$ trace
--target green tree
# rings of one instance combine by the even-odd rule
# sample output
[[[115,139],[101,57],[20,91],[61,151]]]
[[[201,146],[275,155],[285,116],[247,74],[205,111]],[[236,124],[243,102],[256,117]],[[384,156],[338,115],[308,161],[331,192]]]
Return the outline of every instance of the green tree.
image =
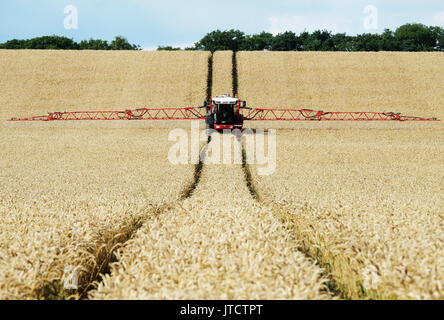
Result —
[[[352,42],[353,50],[354,51],[379,51],[381,47],[381,36],[377,34],[373,34],[367,33],[365,34],[357,35]]]
[[[432,51],[436,46],[438,40],[435,34],[432,29],[422,24],[405,24],[397,29],[394,35],[396,40],[400,41],[400,49],[403,51]]]
[[[334,43],[333,41],[331,32],[324,30],[319,30],[315,31],[305,39],[304,48],[304,50],[309,51],[334,51],[335,49]]]
[[[386,28],[382,34],[362,34],[354,36],[348,36],[344,33],[333,34],[325,30],[318,30],[311,33],[304,31],[298,37],[294,32],[288,31],[274,36],[266,31],[259,34],[246,35],[242,32],[234,29],[224,31],[218,30],[208,33],[199,42],[183,50],[207,50],[213,52],[217,50],[230,50],[234,51],[243,50],[306,51],[377,51],[381,50],[388,51],[444,51],[444,28],[436,26],[428,27],[422,24],[408,24],[398,27],[395,32]],[[78,43],[69,38],[56,36],[46,36],[27,40],[10,40],[0,45],[0,49],[60,49],[77,50],[81,49],[94,50],[140,50],[140,46],[131,44],[123,36],[117,36],[109,45],[107,41],[92,39]],[[157,50],[180,50],[182,49],[170,46],[159,46]]]
[[[0,48],[9,49],[44,49],[67,50],[80,50],[84,49],[93,50],[139,50],[140,46],[129,44],[127,40],[122,37],[118,37],[113,41],[112,45],[108,45],[108,41],[90,39],[89,41],[84,40],[78,43],[72,39],[53,35],[55,36],[46,36],[23,40],[12,39],[0,45]]]
[[[27,40],[22,40],[12,39],[14,40],[10,40],[3,44],[2,45],[3,48],[6,49],[26,49],[26,46]]]
[[[110,46],[110,50],[140,50],[140,48],[139,46],[130,44],[127,39],[121,36],[116,36],[114,40],[111,42]]]
[[[249,35],[247,35],[240,45],[240,50],[249,51],[254,51],[271,50],[273,38],[273,36],[271,33],[263,32],[259,34]]]
[[[439,35],[438,38],[438,47],[440,51],[444,51],[444,30],[442,27]]]
[[[89,41],[84,40],[79,43],[79,48],[82,50],[108,50],[111,48],[110,47],[107,41],[90,39]]]
[[[195,48],[198,50],[205,50],[209,51],[214,52],[218,50],[227,50],[238,51],[241,45],[245,38],[245,34],[238,30],[231,29],[225,31],[217,30],[207,34],[200,41],[195,44]]]
[[[157,51],[177,51],[181,50],[181,48],[169,46],[158,46]]]
[[[348,36],[344,33],[339,33],[332,36],[332,42],[334,47],[334,51],[350,51],[354,48],[352,43],[353,37],[349,36]]]
[[[20,49],[44,49],[65,50],[76,50],[80,48],[77,43],[71,39],[65,37],[55,36],[42,36],[44,37],[39,37],[27,40],[24,40],[24,42],[20,42],[25,46]]]
[[[444,28],[435,26],[437,27],[430,27],[430,29],[436,39],[436,43],[435,50],[440,51],[444,51]]]
[[[394,33],[394,32],[389,29],[385,29],[381,36],[380,43],[380,49],[384,51],[399,51],[400,49],[400,45],[399,41],[395,38]]]
[[[302,47],[301,46],[295,33],[290,31],[289,31],[275,35],[273,39],[271,45],[271,50],[276,51],[294,51],[298,50]]]
[[[297,36],[297,40],[299,44],[299,50],[303,51],[306,50],[307,45],[310,41],[310,37],[311,35],[309,32],[305,31],[301,33],[300,33],[298,37]]]

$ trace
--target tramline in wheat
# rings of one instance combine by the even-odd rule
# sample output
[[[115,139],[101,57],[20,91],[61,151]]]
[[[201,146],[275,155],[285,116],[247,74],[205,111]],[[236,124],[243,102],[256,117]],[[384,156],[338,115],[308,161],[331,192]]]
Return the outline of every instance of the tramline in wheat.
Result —
[[[444,153],[442,136],[444,66],[441,53],[336,53],[250,52],[216,52],[213,56],[208,52],[112,52],[0,51],[0,117],[0,144],[5,156],[1,158],[0,233],[0,297],[7,299],[63,298],[128,299],[183,299],[275,299],[374,298],[443,299],[443,224],[441,179],[444,173],[441,159]],[[277,171],[271,176],[258,176],[255,164],[215,165],[173,165],[168,162],[168,128],[189,127],[190,121],[199,121],[231,137],[230,129],[277,127]],[[63,284],[71,267],[79,268],[79,290],[66,290]],[[237,80],[239,97],[232,92]],[[232,78],[236,61],[237,79]]]

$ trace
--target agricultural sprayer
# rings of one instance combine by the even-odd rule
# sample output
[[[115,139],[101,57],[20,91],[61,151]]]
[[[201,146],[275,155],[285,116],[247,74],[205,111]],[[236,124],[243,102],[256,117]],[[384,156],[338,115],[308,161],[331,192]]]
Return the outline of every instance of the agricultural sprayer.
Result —
[[[12,118],[8,121],[48,121],[103,120],[205,120],[208,127],[216,130],[233,129],[242,129],[244,121],[440,121],[436,118],[428,118],[413,116],[404,116],[399,113],[389,112],[351,112],[325,111],[305,109],[261,108],[251,108],[247,106],[246,102],[229,95],[221,95],[204,102],[203,106],[193,107],[163,108],[143,108],[121,111],[76,111],[52,112],[44,116],[38,116],[23,118]]]

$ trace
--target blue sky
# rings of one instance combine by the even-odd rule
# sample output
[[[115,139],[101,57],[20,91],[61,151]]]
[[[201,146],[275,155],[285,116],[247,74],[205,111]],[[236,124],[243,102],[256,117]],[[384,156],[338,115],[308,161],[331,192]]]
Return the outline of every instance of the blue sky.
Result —
[[[345,32],[351,35],[366,32],[382,32],[384,28],[394,29],[401,24],[412,22],[419,22],[428,25],[444,26],[444,2],[440,0],[340,0],[333,1],[321,0],[277,0],[271,1],[249,0],[227,1],[191,0],[186,1],[172,0],[151,1],[147,0],[0,0],[0,43],[14,38],[23,39],[52,34],[67,36],[77,41],[92,38],[111,40],[117,35],[122,35],[128,38],[131,43],[136,43],[147,49],[155,49],[159,45],[188,46],[202,38],[206,33],[216,29],[239,29],[247,33],[257,33],[264,30],[274,33],[290,30],[298,33],[304,30],[327,29],[334,32]],[[64,8],[68,5],[76,6],[78,14],[78,28],[66,30],[63,23],[68,15],[64,13]],[[368,15],[363,10],[369,5],[376,6],[378,15],[377,29],[366,29],[363,24]]]

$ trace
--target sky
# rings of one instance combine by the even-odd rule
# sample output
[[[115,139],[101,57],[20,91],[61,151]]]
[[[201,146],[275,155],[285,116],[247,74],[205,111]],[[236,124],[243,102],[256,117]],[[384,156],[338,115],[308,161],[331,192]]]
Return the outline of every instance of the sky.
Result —
[[[444,26],[444,1],[440,0],[316,0],[272,0],[268,1],[254,0],[227,0],[223,1],[197,0],[180,1],[175,0],[33,0],[0,0],[0,43],[12,39],[25,39],[46,35],[55,35],[66,36],[77,41],[93,38],[111,41],[117,35],[125,36],[131,43],[137,44],[148,50],[156,49],[160,45],[171,45],[181,47],[191,46],[207,33],[217,29],[223,30],[238,29],[248,34],[258,33],[265,31],[275,34],[286,31],[300,32],[321,29],[353,35],[361,33],[380,33],[386,28],[394,29],[405,23],[422,23],[427,25]]]

